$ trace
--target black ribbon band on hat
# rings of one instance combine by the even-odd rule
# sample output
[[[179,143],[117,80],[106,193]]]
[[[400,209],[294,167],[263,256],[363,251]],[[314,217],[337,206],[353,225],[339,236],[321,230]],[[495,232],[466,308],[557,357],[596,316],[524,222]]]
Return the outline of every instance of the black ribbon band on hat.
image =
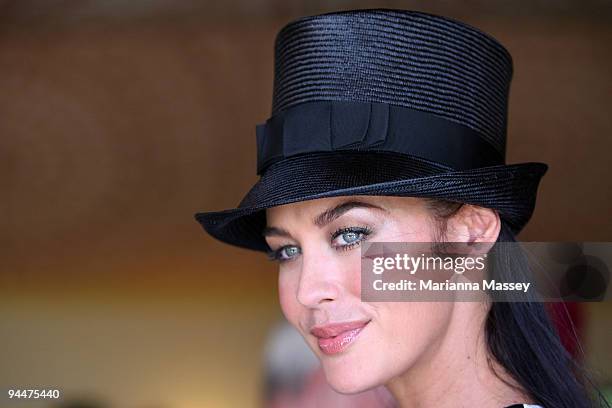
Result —
[[[269,165],[285,158],[304,153],[315,152],[350,150],[357,151],[385,151],[406,154],[439,163],[457,170],[462,170],[504,164],[503,155],[485,140],[473,129],[430,113],[384,103],[343,101],[317,101],[300,104],[282,111],[265,122],[256,126],[257,148],[257,175],[262,174]]]

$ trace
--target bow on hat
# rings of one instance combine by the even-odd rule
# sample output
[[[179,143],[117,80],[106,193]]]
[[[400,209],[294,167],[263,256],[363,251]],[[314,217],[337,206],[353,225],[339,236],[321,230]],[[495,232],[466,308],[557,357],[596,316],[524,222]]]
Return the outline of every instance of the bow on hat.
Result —
[[[374,102],[336,101],[317,101],[296,105],[273,116],[264,123],[256,126],[257,152],[257,174],[262,175],[268,167],[277,161],[303,153],[347,150],[388,151],[414,156],[448,166],[452,169],[461,170],[504,164],[503,155],[480,136],[478,132],[466,126],[430,113],[391,104]]]

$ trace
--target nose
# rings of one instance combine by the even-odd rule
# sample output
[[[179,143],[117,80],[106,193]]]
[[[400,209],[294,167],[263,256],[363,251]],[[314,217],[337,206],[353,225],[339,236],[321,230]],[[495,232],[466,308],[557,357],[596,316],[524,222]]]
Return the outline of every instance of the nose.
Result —
[[[341,292],[340,265],[322,251],[316,252],[310,252],[306,251],[302,256],[302,267],[296,296],[298,301],[304,306],[310,308],[315,308],[326,302],[337,300]]]

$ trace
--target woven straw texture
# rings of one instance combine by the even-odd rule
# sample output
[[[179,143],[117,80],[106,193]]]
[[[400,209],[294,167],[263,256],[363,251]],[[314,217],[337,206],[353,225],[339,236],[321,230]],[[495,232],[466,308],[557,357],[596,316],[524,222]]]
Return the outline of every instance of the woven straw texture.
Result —
[[[477,131],[501,153],[505,152],[507,103],[513,68],[510,54],[500,43],[480,30],[454,20],[415,11],[376,9],[338,12],[306,17],[291,22],[280,30],[275,40],[275,68],[272,115],[297,104],[317,100],[344,100],[387,103],[427,111],[468,126]]]
[[[329,13],[297,19],[284,26],[276,36],[272,116],[318,101],[344,101],[382,103],[426,112],[473,130],[501,156],[505,157],[508,92],[512,75],[512,59],[507,50],[493,38],[477,29],[447,18],[419,12],[387,9],[367,9]],[[283,204],[328,197],[359,195],[430,197],[473,204],[495,209],[514,232],[518,233],[530,219],[534,209],[539,182],[547,170],[545,163],[504,164],[458,170],[408,153],[379,152],[366,149],[350,151],[314,151],[283,158],[267,167],[258,181],[244,197],[236,209],[197,213],[195,218],[209,234],[224,243],[265,252],[270,249],[261,233],[266,224],[265,209]]]

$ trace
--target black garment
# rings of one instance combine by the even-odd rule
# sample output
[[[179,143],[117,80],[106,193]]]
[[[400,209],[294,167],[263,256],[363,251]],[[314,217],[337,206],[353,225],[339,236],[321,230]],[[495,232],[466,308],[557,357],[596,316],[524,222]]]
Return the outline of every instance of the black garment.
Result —
[[[529,404],[513,404],[513,405],[505,407],[503,408],[543,408],[543,407],[539,405]]]

